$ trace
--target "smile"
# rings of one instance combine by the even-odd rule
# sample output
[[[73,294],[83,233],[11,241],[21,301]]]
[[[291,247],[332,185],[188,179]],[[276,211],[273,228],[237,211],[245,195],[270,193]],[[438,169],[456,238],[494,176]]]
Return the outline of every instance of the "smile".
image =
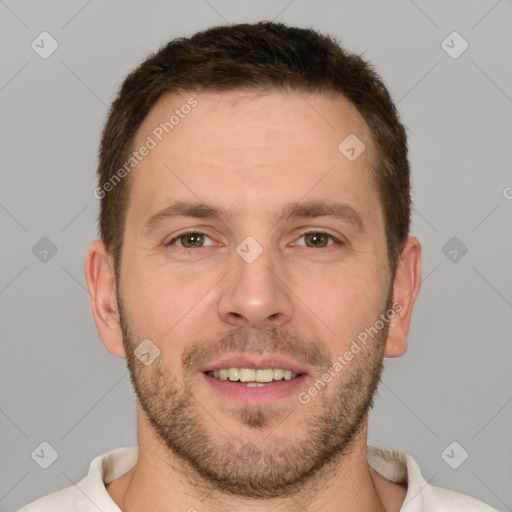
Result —
[[[287,381],[292,380],[298,377],[298,375],[290,370],[279,368],[266,368],[260,369],[231,367],[229,368],[223,368],[218,370],[206,372],[207,375],[223,381],[230,380],[228,381],[244,384],[248,387],[259,387],[267,385],[274,381],[286,380]]]

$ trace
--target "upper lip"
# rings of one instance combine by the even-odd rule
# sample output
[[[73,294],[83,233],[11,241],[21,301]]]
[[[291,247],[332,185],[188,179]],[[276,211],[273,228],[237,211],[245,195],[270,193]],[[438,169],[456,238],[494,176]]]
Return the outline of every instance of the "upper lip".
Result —
[[[276,355],[267,355],[261,356],[245,354],[227,354],[215,361],[204,365],[199,371],[205,373],[209,371],[214,371],[226,368],[241,368],[256,369],[279,368],[285,370],[290,370],[296,374],[303,374],[308,373],[308,368],[289,359]]]

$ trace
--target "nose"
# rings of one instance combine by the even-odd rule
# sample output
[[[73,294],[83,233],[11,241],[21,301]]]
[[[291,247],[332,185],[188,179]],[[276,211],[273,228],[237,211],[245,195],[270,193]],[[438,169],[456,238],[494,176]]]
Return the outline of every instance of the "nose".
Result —
[[[218,303],[218,314],[223,322],[236,327],[248,327],[259,330],[281,326],[289,322],[292,317],[293,303],[291,299],[292,292],[286,283],[286,276],[277,267],[270,250],[264,250],[257,259],[249,263],[236,253],[232,256],[234,267],[226,277]]]

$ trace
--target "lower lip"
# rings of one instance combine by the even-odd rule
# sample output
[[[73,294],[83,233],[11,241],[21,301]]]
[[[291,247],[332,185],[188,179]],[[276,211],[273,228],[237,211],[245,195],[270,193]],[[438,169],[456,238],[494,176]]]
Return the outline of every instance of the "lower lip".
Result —
[[[273,381],[267,385],[258,387],[248,387],[242,384],[225,380],[218,379],[202,373],[202,376],[208,384],[219,394],[239,404],[246,405],[267,405],[272,404],[290,396],[297,395],[301,387],[304,387],[308,375],[304,374],[290,380]]]

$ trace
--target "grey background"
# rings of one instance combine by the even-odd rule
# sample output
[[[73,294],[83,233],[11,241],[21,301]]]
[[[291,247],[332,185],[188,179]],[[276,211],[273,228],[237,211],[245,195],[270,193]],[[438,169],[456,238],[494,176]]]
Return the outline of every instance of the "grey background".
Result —
[[[97,147],[107,108],[126,73],[167,40],[219,23],[272,19],[301,26],[311,26],[336,35],[352,51],[360,52],[373,63],[388,85],[409,130],[415,206],[412,231],[423,243],[423,283],[414,314],[408,351],[403,358],[388,360],[370,423],[369,443],[406,451],[416,458],[426,479],[434,485],[451,488],[476,497],[503,511],[512,509],[512,343],[512,238],[512,177],[512,73],[510,64],[512,8],[511,1],[329,1],[279,0],[254,2],[221,0],[159,1],[26,1],[0,0],[0,29],[2,64],[0,71],[1,147],[0,221],[2,228],[0,307],[2,336],[0,366],[0,416],[1,444],[0,511],[12,511],[31,500],[80,481],[94,457],[120,446],[136,444],[135,402],[124,360],[110,356],[99,342],[83,277],[87,246],[96,236],[97,201],[93,196]],[[35,463],[30,454],[44,440],[58,451],[58,459],[45,471]],[[440,455],[452,441],[457,441],[470,455],[458,469],[452,469]],[[60,44],[50,58],[42,59],[30,45],[45,30]],[[469,43],[469,48],[455,60],[440,45],[455,30]],[[43,262],[33,252],[34,245],[45,236],[57,247],[57,253]],[[442,248],[454,236],[456,245]],[[461,258],[461,242],[469,249]],[[451,460],[462,457],[457,447]]]

